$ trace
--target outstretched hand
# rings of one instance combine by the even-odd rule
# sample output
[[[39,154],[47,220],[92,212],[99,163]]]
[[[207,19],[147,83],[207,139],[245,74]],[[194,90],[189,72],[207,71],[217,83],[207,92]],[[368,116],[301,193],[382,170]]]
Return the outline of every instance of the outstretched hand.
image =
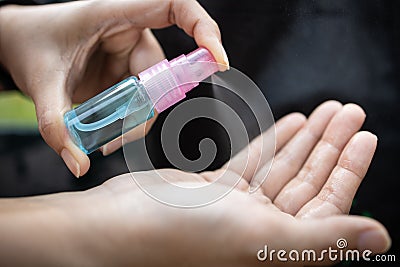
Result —
[[[376,220],[355,216],[347,216],[354,196],[369,166],[377,144],[377,137],[368,132],[358,132],[366,116],[359,106],[352,104],[342,106],[339,102],[329,101],[317,107],[308,119],[297,113],[291,114],[276,122],[277,152],[271,168],[265,149],[270,149],[260,145],[264,138],[271,138],[271,129],[262,134],[221,169],[197,174],[168,169],[132,173],[137,178],[152,181],[157,190],[169,190],[152,178],[161,177],[175,183],[204,185],[216,180],[223,174],[240,181],[235,189],[219,201],[200,208],[190,209],[180,209],[162,204],[146,195],[133,180],[131,174],[125,174],[111,179],[102,185],[84,192],[66,193],[15,200],[2,200],[3,214],[10,214],[0,218],[0,228],[4,246],[0,246],[0,256],[6,264],[52,266],[56,265],[131,266],[264,266],[265,262],[259,261],[258,256],[274,265],[287,264],[291,266],[333,264],[335,259],[322,252],[330,247],[338,252],[337,241],[344,239],[347,244],[343,249],[369,250],[375,253],[383,253],[390,245],[390,238],[385,228]],[[274,250],[297,251],[301,256],[303,251],[315,250],[317,261],[291,261],[286,253],[287,262],[280,262],[275,254],[269,254]],[[250,180],[261,181],[266,175],[266,180],[254,194],[248,194]],[[18,257],[20,251],[29,251],[24,257]],[[226,185],[217,182],[216,186],[226,189]],[[268,246],[268,255],[262,254]],[[29,220],[29,225],[20,224]],[[250,155],[250,161],[245,160]]]
[[[195,0],[137,1],[92,0],[40,6],[6,6],[1,8],[0,17],[0,62],[9,72],[20,89],[34,100],[41,134],[47,143],[61,156],[72,173],[78,177],[86,173],[90,164],[89,159],[70,139],[63,121],[63,114],[72,108],[72,103],[79,103],[93,96],[130,75],[134,75],[164,58],[162,50],[149,28],[163,28],[175,24],[195,39],[198,45],[209,49],[219,64],[228,65],[228,60],[221,42],[218,26],[207,13]],[[108,154],[117,149],[121,142],[115,142],[103,147],[103,153]],[[151,126],[151,121],[146,125]]]
[[[301,250],[312,249],[318,253],[329,247],[336,249],[336,241],[343,237],[348,243],[346,249],[370,250],[374,253],[385,252],[390,244],[390,239],[384,227],[375,220],[354,216],[343,216],[348,213],[354,196],[369,166],[377,144],[376,136],[368,132],[359,132],[366,116],[359,106],[352,104],[343,105],[333,100],[319,106],[308,119],[299,113],[290,114],[276,123],[277,153],[269,173],[269,158],[262,158],[269,153],[258,152],[262,138],[269,138],[270,132],[266,132],[255,140],[220,170],[198,174],[192,174],[174,170],[163,170],[134,173],[136,177],[147,179],[160,175],[167,180],[182,183],[208,183],[217,179],[223,172],[235,179],[241,179],[238,187],[222,200],[208,206],[196,209],[180,209],[168,207],[149,198],[134,184],[129,173],[112,179],[92,192],[102,192],[98,202],[106,205],[108,220],[114,221],[109,226],[108,231],[119,225],[115,232],[126,231],[126,235],[120,237],[113,245],[126,248],[118,251],[118,258],[128,259],[132,263],[142,260],[149,266],[161,266],[166,264],[202,266],[252,266],[260,263],[257,259],[257,252],[266,245],[271,250]],[[135,234],[129,233],[130,225],[144,225],[143,243],[140,247],[135,246],[136,231],[131,229]],[[268,177],[260,189],[252,195],[248,193],[249,183],[253,178]],[[151,248],[154,257],[148,258],[139,256]],[[103,250],[103,262],[115,257]],[[289,262],[289,265],[309,265],[313,262]],[[251,157],[249,163],[242,158],[249,153]],[[325,255],[325,264],[334,264]],[[98,215],[94,220],[101,220],[102,215]],[[279,263],[275,257],[273,263]],[[107,239],[101,242],[111,242]]]

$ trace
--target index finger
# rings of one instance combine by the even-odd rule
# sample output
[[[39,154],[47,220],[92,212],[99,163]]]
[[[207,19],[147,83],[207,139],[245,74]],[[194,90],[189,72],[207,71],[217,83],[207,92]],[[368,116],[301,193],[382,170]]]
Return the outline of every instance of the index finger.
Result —
[[[272,127],[251,141],[251,143],[226,163],[222,169],[227,168],[237,174],[242,176],[247,182],[250,182],[256,173],[265,166],[269,169],[272,158],[271,151],[276,151],[270,146],[276,145],[276,150],[280,150],[298,131],[304,124],[306,120],[303,114],[296,113],[292,113],[279,120],[274,127]],[[276,143],[270,140],[276,136]]]
[[[172,25],[176,25],[183,30],[190,36],[194,38],[198,46],[207,48],[213,55],[217,62],[229,68],[229,62],[225,50],[222,45],[221,40],[221,36],[219,28],[217,24],[197,1],[193,0],[173,0],[157,1],[153,0],[147,1],[135,1],[131,0],[119,1],[103,1],[90,1],[93,3],[90,8],[93,15],[91,20],[104,22],[104,19],[115,22],[124,22],[139,28],[152,28],[154,29],[167,27]],[[93,12],[94,8],[97,12]],[[87,11],[85,15],[87,18]]]

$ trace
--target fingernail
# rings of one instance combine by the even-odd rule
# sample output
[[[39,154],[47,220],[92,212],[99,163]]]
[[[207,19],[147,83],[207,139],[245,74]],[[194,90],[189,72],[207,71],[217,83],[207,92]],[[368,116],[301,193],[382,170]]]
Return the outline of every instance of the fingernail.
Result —
[[[258,188],[262,185],[254,178],[250,181],[249,190],[249,194],[251,194],[258,190]]]
[[[99,150],[102,152],[103,156],[107,156],[108,154],[108,150],[107,145],[105,145]]]
[[[220,47],[222,51],[223,59],[223,66],[220,66],[220,71],[230,70],[228,69],[230,69],[229,60],[226,52],[222,44],[220,42]]]
[[[103,146],[102,152],[103,156],[107,156],[116,151],[122,145],[116,140],[114,140]]]
[[[64,148],[61,153],[61,156],[67,166],[72,173],[78,178],[80,177],[80,167],[78,163],[72,155],[68,149]]]
[[[361,233],[361,234],[358,239],[358,246],[357,248],[361,251],[367,250],[371,250],[374,253],[380,253],[384,252],[388,250],[391,244],[391,240],[389,236],[385,231],[377,230],[368,230],[368,231]]]

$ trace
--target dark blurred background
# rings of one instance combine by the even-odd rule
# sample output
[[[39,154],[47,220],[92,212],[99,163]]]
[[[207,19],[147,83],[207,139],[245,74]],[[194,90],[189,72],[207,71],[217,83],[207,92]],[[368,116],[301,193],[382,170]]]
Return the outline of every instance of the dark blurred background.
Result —
[[[269,0],[262,1],[256,0],[237,1],[221,0],[204,0],[199,1],[219,24],[232,66],[240,70],[253,79],[263,91],[277,120],[289,112],[298,111],[307,114],[325,100],[335,99],[345,103],[352,102],[361,105],[367,113],[367,119],[363,128],[376,134],[379,138],[378,149],[369,171],[353,203],[351,213],[375,218],[387,227],[393,240],[392,249],[386,254],[395,254],[397,263],[400,259],[399,247],[400,241],[398,205],[400,199],[397,169],[399,163],[400,135],[399,103],[400,99],[400,1],[366,0],[355,1],[335,0],[301,0],[297,1]],[[24,196],[74,190],[83,190],[97,185],[114,176],[128,171],[121,150],[108,157],[103,157],[97,152],[90,155],[92,164],[89,173],[80,179],[75,179],[68,171],[61,160],[42,140],[36,131],[9,131],[2,128],[0,138],[0,197]],[[226,144],[217,125],[201,120],[181,133],[181,144],[187,157],[196,157],[198,144],[194,141],[211,136],[223,148]],[[165,51],[168,59],[195,49],[195,43],[176,27],[154,31]],[[147,138],[153,163],[158,167],[171,167],[160,151],[160,128],[167,113],[161,115]],[[224,95],[208,86],[205,90],[191,92],[189,96],[207,95],[224,99]],[[392,263],[343,262],[338,266],[398,266]],[[223,149],[217,155],[216,160],[210,168],[216,168],[228,158]]]

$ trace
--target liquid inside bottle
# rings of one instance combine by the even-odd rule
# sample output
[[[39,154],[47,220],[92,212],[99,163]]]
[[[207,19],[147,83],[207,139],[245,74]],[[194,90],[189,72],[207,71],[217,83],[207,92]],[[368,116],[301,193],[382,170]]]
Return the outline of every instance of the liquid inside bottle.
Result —
[[[71,138],[80,149],[88,154],[96,150],[107,143],[122,135],[122,131],[128,131],[143,123],[154,116],[154,110],[160,113],[177,103],[186,97],[186,93],[196,87],[200,82],[218,71],[218,67],[211,53],[206,48],[199,48],[187,55],[182,55],[170,61],[165,59],[138,74],[140,81],[135,77],[130,77],[99,94],[64,115],[65,123]]]
[[[122,134],[122,129],[131,129],[143,123],[154,116],[153,105],[144,88],[136,77],[130,77],[125,80],[115,85],[72,110],[66,113],[64,119],[72,139],[85,153],[89,154]],[[125,127],[123,124],[125,118]]]

